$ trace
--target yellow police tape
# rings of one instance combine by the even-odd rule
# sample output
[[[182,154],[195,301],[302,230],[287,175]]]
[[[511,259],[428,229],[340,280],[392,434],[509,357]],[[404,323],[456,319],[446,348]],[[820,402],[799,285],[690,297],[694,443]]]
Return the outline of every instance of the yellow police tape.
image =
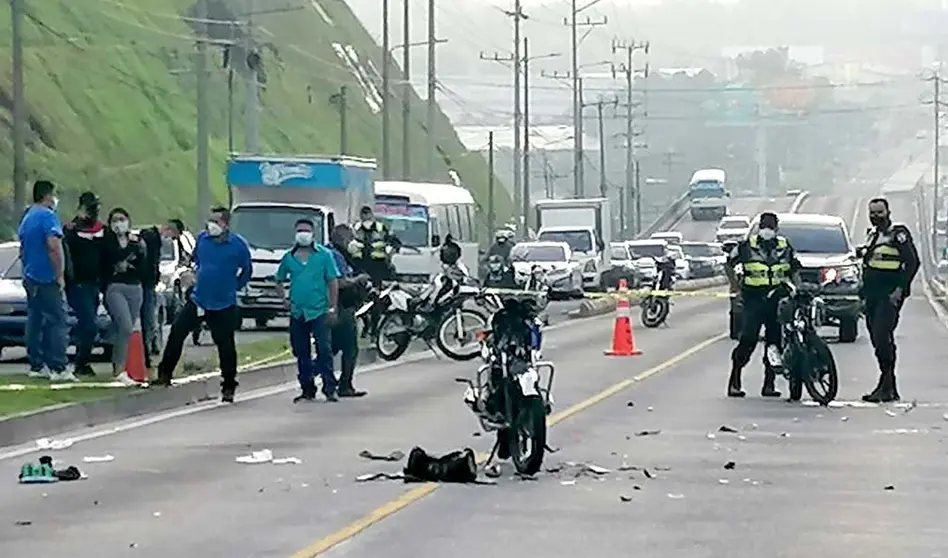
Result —
[[[624,291],[611,290],[606,292],[584,292],[582,299],[602,299],[606,298],[621,299],[640,299],[646,296],[675,297],[693,297],[727,299],[740,297],[740,293],[724,292],[715,289],[726,288],[726,286],[713,286],[697,290],[683,291],[652,289],[628,289]],[[487,288],[483,292],[490,294],[503,294],[529,296],[549,295],[544,291],[532,291],[512,289]],[[849,295],[824,293],[818,295],[825,300],[847,300],[858,301],[863,299],[857,295]],[[925,296],[914,295],[907,298],[927,300]],[[948,296],[935,296],[933,300],[948,300]]]

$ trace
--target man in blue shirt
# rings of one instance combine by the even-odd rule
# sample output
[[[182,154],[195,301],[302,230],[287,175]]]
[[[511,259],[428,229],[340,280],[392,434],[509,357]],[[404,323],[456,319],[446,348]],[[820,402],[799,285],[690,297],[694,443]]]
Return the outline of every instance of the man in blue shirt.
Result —
[[[225,207],[213,207],[204,231],[199,235],[192,257],[192,263],[196,270],[195,284],[189,300],[178,314],[168,336],[162,360],[158,367],[158,378],[152,385],[170,386],[173,373],[180,359],[185,339],[203,319],[211,333],[212,339],[217,348],[222,377],[222,402],[232,403],[237,385],[237,356],[235,342],[235,333],[239,325],[240,315],[237,303],[237,294],[250,280],[252,273],[252,261],[248,244],[242,237],[229,230],[230,212]]]
[[[322,390],[328,401],[337,402],[336,383],[333,371],[331,328],[336,319],[338,296],[338,279],[340,274],[330,252],[325,248],[314,244],[314,222],[304,218],[295,223],[295,247],[283,256],[275,275],[276,281],[280,284],[290,280],[289,302],[290,306],[290,343],[298,364],[298,376],[302,394],[294,398],[294,402],[315,400],[314,365],[311,354],[311,338],[316,341],[316,354],[315,364],[322,378]]]
[[[23,272],[23,285],[27,294],[27,321],[25,334],[31,377],[48,378],[57,381],[76,381],[75,375],[67,367],[66,349],[69,341],[69,329],[65,307],[64,296],[66,257],[62,241],[63,233],[61,222],[55,212],[58,200],[55,196],[55,187],[50,181],[40,180],[33,185],[33,204],[24,214],[17,232],[20,243],[20,256]]]
[[[357,398],[367,395],[366,391],[355,389],[353,385],[354,373],[358,356],[358,328],[355,313],[367,297],[366,287],[372,278],[367,274],[356,274],[346,255],[348,247],[353,235],[349,225],[339,224],[332,230],[330,237],[331,242],[326,246],[332,253],[337,267],[341,275],[339,282],[339,304],[338,317],[331,332],[333,354],[341,353],[341,371],[339,379],[338,397]]]

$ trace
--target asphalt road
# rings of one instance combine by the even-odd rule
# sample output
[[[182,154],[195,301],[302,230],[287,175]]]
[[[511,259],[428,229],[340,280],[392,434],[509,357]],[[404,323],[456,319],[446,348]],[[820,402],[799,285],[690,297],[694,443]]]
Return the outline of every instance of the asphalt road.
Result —
[[[948,387],[941,372],[948,353],[945,319],[924,299],[919,281],[898,329],[900,389],[907,402],[917,398],[917,406],[864,406],[854,402],[876,382],[876,365],[864,331],[855,343],[832,345],[841,376],[840,407],[826,409],[755,397],[762,371],[757,357],[744,373],[749,398],[735,401],[724,396],[732,342],[725,339],[726,301],[709,297],[684,297],[676,301],[667,329],[635,329],[641,357],[604,358],[612,327],[608,315],[549,329],[545,354],[558,365],[550,444],[561,449],[546,462],[592,463],[611,470],[602,476],[574,473],[569,466],[527,482],[510,477],[509,466],[496,486],[405,486],[398,482],[355,483],[357,474],[400,469],[401,464],[368,461],[357,456],[364,448],[380,454],[419,445],[437,454],[468,445],[486,452],[490,445],[461,401],[463,389],[452,378],[471,374],[476,365],[424,359],[366,371],[356,381],[371,394],[361,400],[293,407],[290,390],[239,394],[236,406],[200,405],[144,421],[86,432],[86,439],[53,454],[59,463],[79,465],[89,476],[88,480],[44,486],[17,486],[18,466],[40,454],[0,450],[0,536],[3,556],[100,556],[302,557],[320,555],[354,558],[440,556],[466,557],[539,555],[558,557],[634,554],[652,557],[944,556],[948,534],[939,510],[948,506],[944,448]],[[803,211],[837,212],[856,230],[865,229],[864,195],[841,192],[809,201]],[[303,460],[301,465],[242,465],[234,458],[264,448]],[[892,212],[914,226],[912,201],[892,198]],[[83,456],[114,455],[112,462],[84,464]],[[725,424],[739,433],[717,432]]]
[[[789,209],[795,198],[791,197],[776,197],[772,198],[733,198],[731,204],[731,214],[747,215],[752,218],[763,211],[770,210],[778,212],[785,212]],[[687,214],[670,229],[683,233],[685,240],[709,242],[714,241],[718,223],[718,220],[702,221],[696,221],[691,219],[690,215]]]

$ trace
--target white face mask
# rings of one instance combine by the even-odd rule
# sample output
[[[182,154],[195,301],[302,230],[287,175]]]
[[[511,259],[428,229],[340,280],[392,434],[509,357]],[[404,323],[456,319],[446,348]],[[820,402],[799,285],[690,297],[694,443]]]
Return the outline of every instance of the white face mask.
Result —
[[[368,228],[370,228],[373,224],[373,220],[371,219],[363,219],[362,222],[363,227]]]
[[[52,199],[52,205],[51,209],[55,211],[57,209],[59,202],[59,198],[55,195]]]
[[[214,237],[219,236],[223,233],[223,228],[217,223],[213,221],[209,221],[206,225],[206,229],[209,235]]]
[[[309,231],[297,231],[295,234],[295,241],[297,245],[304,246],[310,246],[313,242],[313,232]]]
[[[769,240],[773,240],[776,236],[776,232],[772,229],[764,228],[759,229],[759,235],[761,239],[769,241]]]
[[[114,232],[118,234],[124,234],[128,233],[129,229],[129,221],[122,219],[120,220],[116,220],[111,223],[111,227]]]

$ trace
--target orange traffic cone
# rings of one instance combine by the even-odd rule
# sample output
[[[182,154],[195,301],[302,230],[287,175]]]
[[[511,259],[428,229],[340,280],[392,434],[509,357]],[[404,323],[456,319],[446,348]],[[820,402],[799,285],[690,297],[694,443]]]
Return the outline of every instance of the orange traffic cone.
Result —
[[[618,292],[620,296],[617,301],[616,308],[616,315],[614,329],[612,346],[611,350],[604,351],[606,356],[633,356],[640,355],[643,353],[635,347],[634,335],[632,329],[630,314],[630,303],[627,294],[628,294],[627,283],[625,279],[620,279]]]
[[[148,373],[145,364],[144,344],[140,320],[136,320],[134,325],[132,334],[129,339],[129,343],[125,370],[129,378],[137,382],[146,382],[148,379]]]

